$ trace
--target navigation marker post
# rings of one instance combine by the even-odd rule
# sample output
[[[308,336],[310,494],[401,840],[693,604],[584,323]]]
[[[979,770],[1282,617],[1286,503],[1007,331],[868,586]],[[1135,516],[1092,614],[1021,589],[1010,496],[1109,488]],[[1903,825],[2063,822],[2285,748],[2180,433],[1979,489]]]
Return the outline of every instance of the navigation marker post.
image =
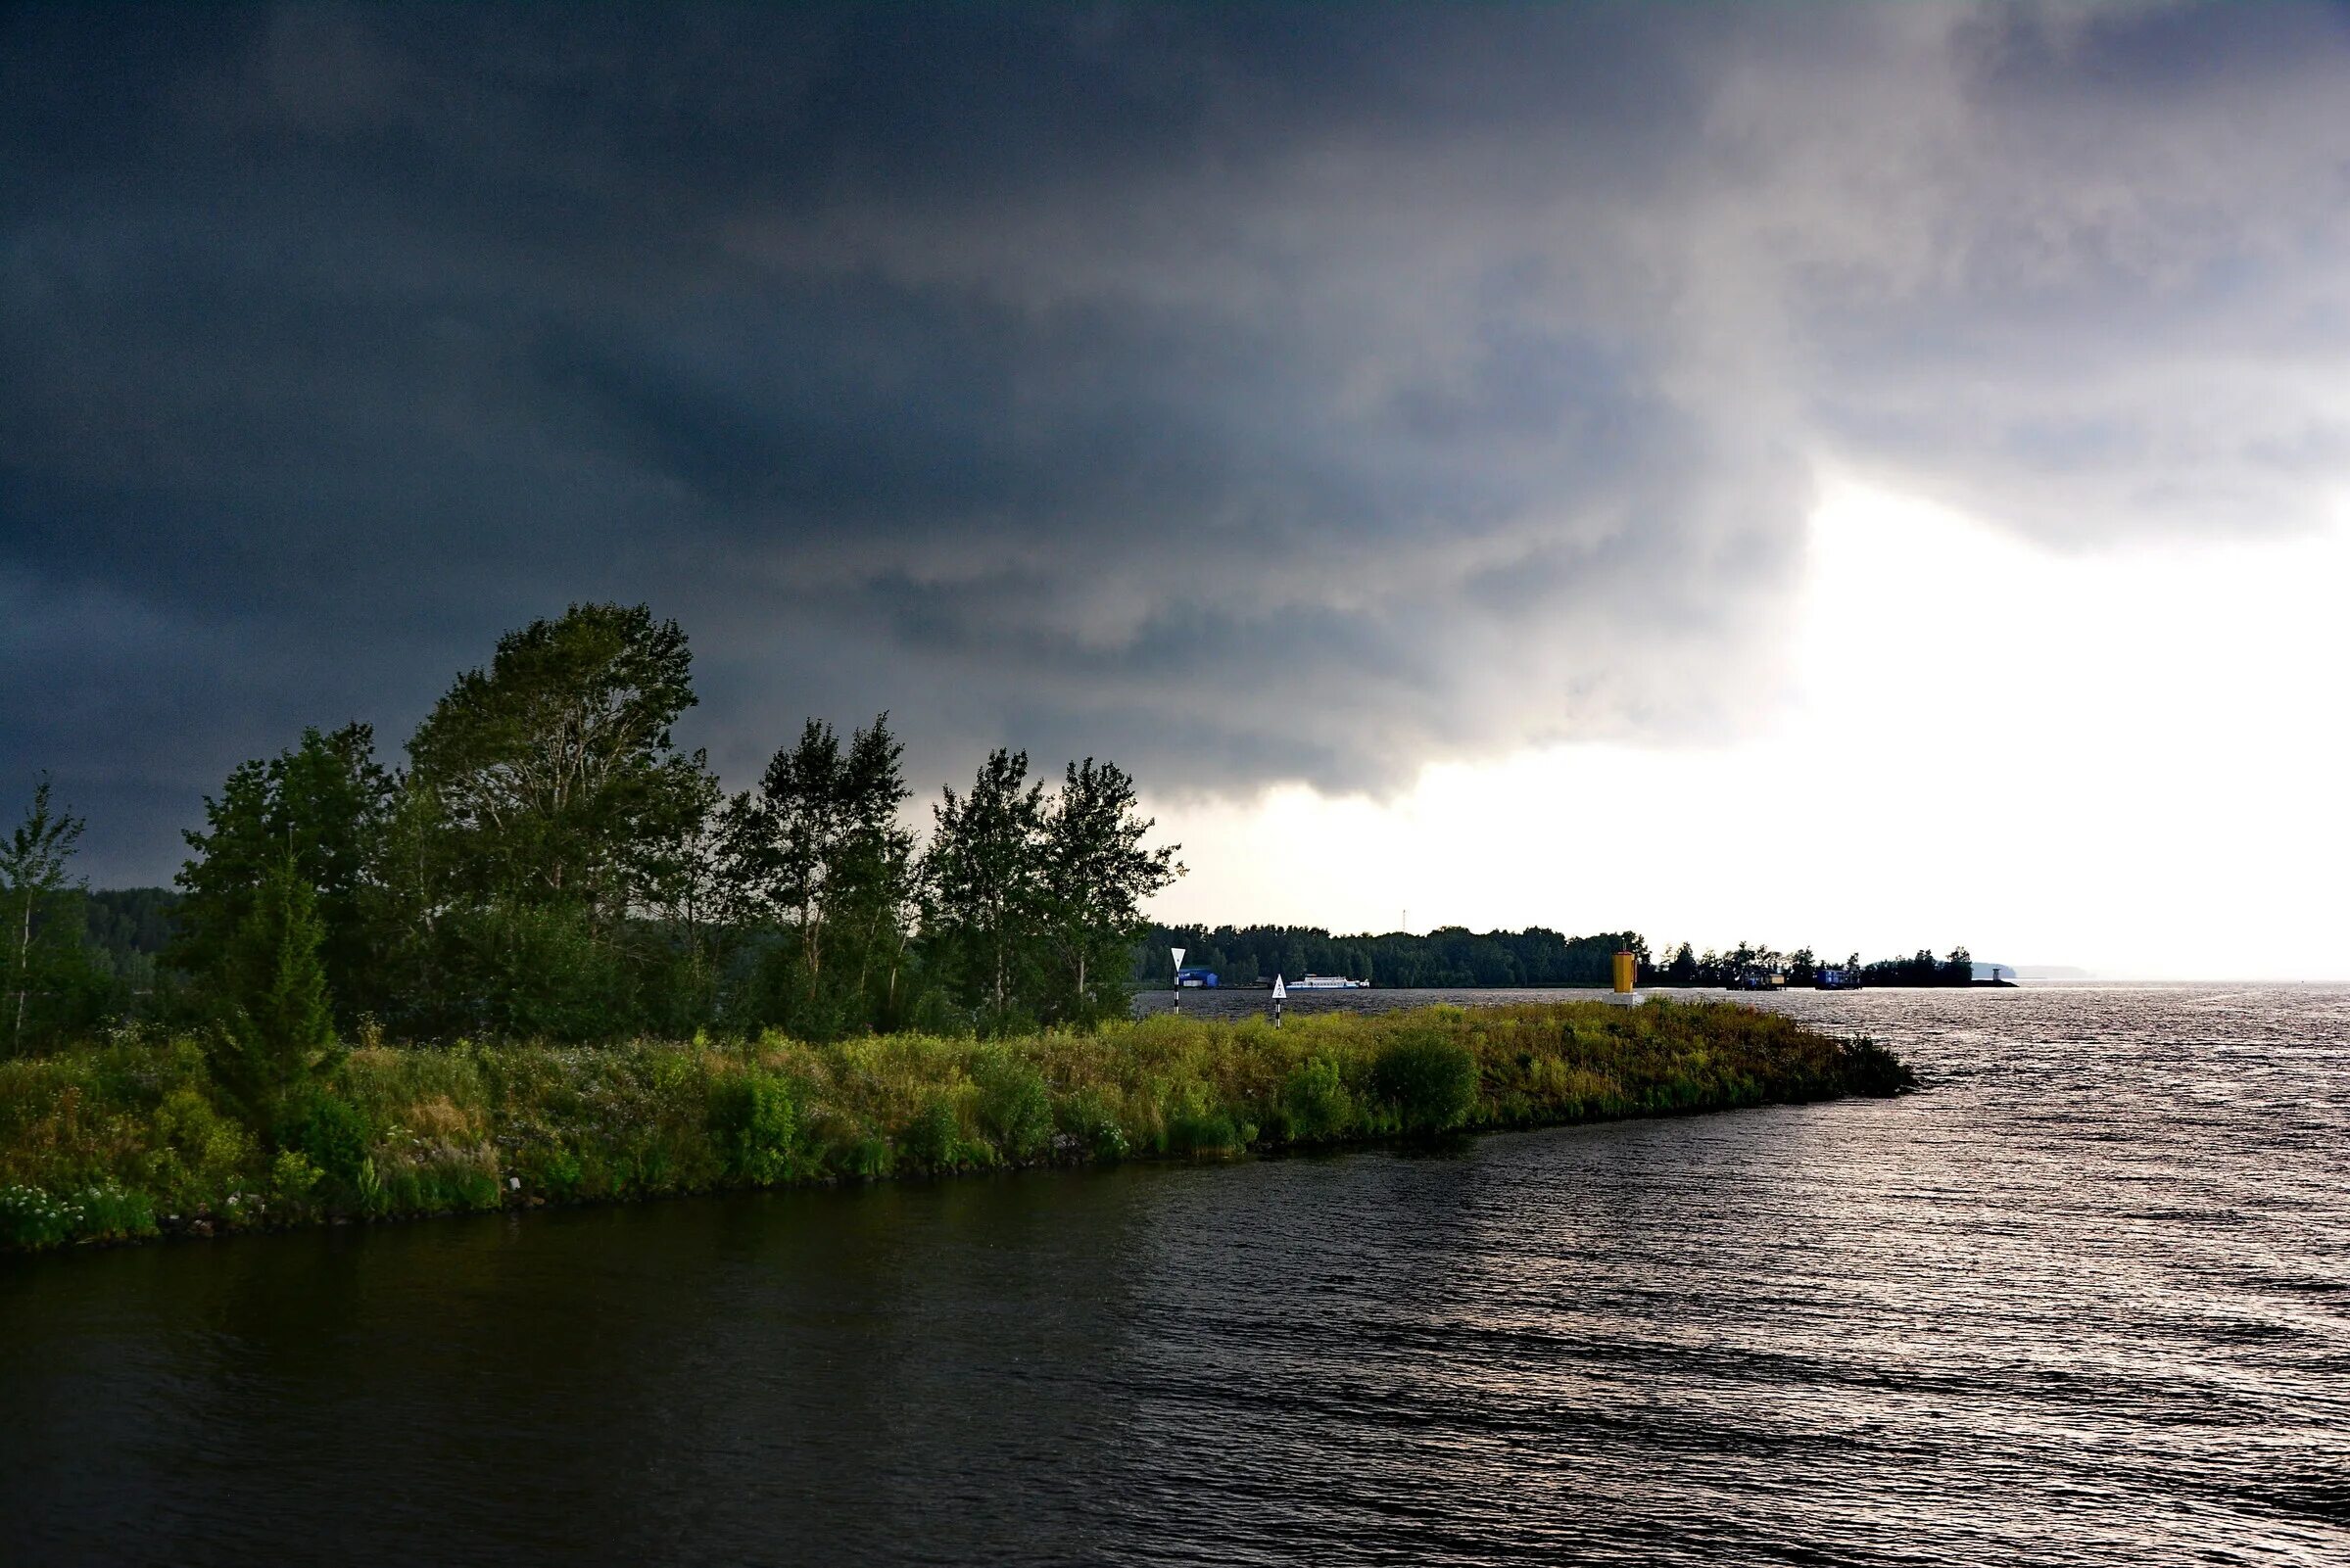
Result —
[[[1271,991],[1273,1025],[1277,1028],[1281,1025],[1282,1007],[1286,994],[1286,989],[1283,976],[1277,973]]]
[[[1175,986],[1174,1011],[1179,1014],[1181,982],[1180,974],[1186,949],[1179,947],[1171,947],[1175,972],[1174,982]]]
[[[1621,950],[1613,955],[1611,966],[1612,990],[1604,998],[1609,1003],[1625,1006],[1639,1006],[1646,1000],[1636,988],[1638,970],[1638,955],[1629,950]]]

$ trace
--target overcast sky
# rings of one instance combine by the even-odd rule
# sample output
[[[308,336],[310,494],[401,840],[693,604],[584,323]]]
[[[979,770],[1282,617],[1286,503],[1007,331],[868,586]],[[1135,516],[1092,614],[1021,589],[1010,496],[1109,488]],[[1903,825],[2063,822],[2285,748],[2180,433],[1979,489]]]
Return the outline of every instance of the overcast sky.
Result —
[[[891,708],[926,790],[996,741],[1128,765],[1194,868],[1167,913],[1383,927],[1438,920],[1876,947],[1964,941],[1994,957],[2151,974],[2350,974],[2341,794],[2350,375],[2350,16],[2339,7],[1278,8],[4,9],[0,32],[0,779],[19,796],[44,767],[91,823],[82,869],[99,884],[165,880],[205,791],[308,725],[370,719],[389,748],[500,632],[582,598],[646,599],[692,634],[702,699],[688,734],[736,784],[807,713],[848,724]]]

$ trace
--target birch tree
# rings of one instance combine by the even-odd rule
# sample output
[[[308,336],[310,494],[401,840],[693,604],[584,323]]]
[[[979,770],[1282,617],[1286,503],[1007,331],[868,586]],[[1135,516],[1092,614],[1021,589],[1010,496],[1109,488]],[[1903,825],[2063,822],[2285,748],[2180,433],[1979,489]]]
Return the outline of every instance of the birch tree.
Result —
[[[1061,790],[1046,804],[1040,848],[1041,925],[1050,973],[1043,1010],[1047,1019],[1091,1022],[1122,1004],[1131,948],[1148,928],[1140,906],[1183,874],[1175,845],[1146,849],[1144,841],[1156,823],[1140,814],[1133,780],[1115,764],[1088,759],[1068,764]]]
[[[10,1055],[24,1051],[34,1017],[33,1006],[59,964],[58,948],[77,935],[57,919],[62,901],[71,888],[67,869],[86,823],[53,803],[51,781],[44,775],[35,784],[32,799],[21,823],[0,845],[0,905],[7,917],[8,956],[8,1040]]]
[[[1030,978],[1037,965],[1043,900],[1042,833],[1044,819],[1041,784],[1028,782],[1028,755],[999,748],[990,754],[966,796],[947,786],[934,812],[935,832],[923,863],[923,937],[962,1003],[998,1028],[1014,1021],[1016,1009],[1030,998]]]

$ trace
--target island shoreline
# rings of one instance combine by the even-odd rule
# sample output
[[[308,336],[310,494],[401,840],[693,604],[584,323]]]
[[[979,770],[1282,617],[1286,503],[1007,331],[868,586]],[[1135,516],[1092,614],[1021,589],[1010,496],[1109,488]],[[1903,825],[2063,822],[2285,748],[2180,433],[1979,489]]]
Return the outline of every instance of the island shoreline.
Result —
[[[1833,1038],[1781,1015],[1724,1002],[1658,1001],[1640,1009],[1568,1001],[1295,1016],[1285,1022],[1154,1016],[1101,1028],[1002,1039],[882,1034],[821,1044],[770,1036],[738,1041],[360,1046],[311,1099],[264,1132],[224,1114],[194,1040],[136,1031],[47,1057],[0,1064],[0,1251],[16,1252],[552,1208],[598,1207],[732,1191],[822,1186],[1115,1163],[1344,1152],[1463,1135],[1900,1094],[1917,1086],[1909,1067],[1875,1041]]]

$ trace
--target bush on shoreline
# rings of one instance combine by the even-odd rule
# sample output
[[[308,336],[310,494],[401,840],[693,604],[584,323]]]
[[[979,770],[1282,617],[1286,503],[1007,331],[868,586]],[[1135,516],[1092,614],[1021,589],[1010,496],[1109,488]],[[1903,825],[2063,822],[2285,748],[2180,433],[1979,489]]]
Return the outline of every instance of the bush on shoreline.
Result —
[[[1907,1067],[1874,1041],[1829,1039],[1775,1014],[1731,1005],[1656,1003],[1635,1010],[1579,1002],[1372,1015],[1332,1013],[1270,1022],[1155,1017],[1097,1030],[991,1040],[901,1033],[816,1044],[769,1033],[752,1041],[357,1048],[311,1094],[272,1150],[228,1117],[200,1048],[188,1039],[137,1031],[48,1057],[0,1063],[0,1250],[575,1202],[612,1202],[712,1190],[1160,1156],[1209,1155],[1900,1092],[1913,1085]]]

